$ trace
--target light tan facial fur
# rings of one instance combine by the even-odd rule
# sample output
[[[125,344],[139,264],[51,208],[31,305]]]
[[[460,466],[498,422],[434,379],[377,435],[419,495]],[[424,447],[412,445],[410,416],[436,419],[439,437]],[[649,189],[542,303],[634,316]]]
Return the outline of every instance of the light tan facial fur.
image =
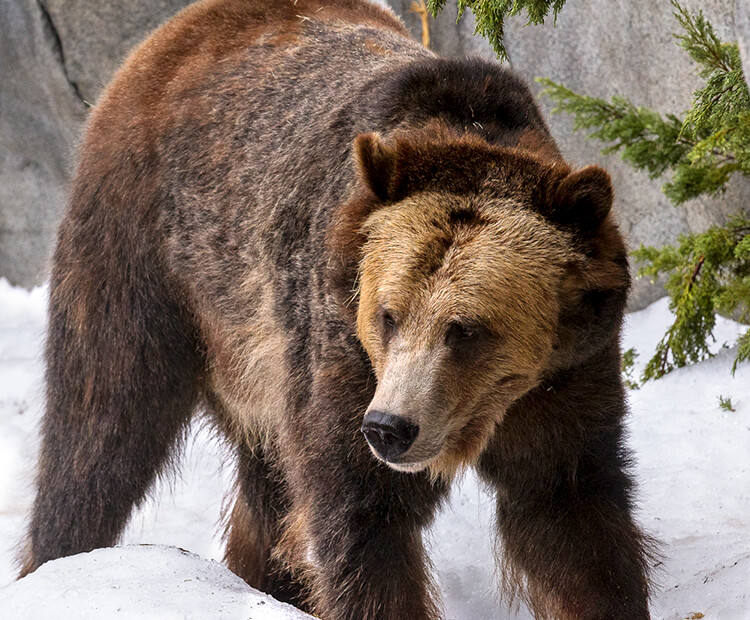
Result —
[[[358,335],[374,365],[378,383],[370,408],[401,416],[421,428],[414,445],[390,466],[401,471],[416,471],[428,467],[434,475],[449,475],[477,458],[510,404],[538,382],[540,372],[546,367],[554,343],[559,309],[558,295],[572,257],[568,236],[514,199],[424,192],[378,210],[367,219],[362,230],[366,236],[359,276]]]

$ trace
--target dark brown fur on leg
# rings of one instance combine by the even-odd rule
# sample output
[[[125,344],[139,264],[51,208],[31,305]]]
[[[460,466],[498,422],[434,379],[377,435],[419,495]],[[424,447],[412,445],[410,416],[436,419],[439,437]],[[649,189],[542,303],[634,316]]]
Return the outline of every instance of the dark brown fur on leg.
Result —
[[[575,370],[562,372],[523,398],[510,411],[481,460],[480,473],[498,489],[498,525],[503,547],[505,585],[515,592],[521,591],[537,617],[563,620],[648,619],[648,567],[650,542],[632,520],[632,481],[626,470],[628,459],[622,445],[621,417],[623,412],[617,352],[610,349]]]
[[[263,448],[258,444],[252,450],[245,448],[240,450],[238,465],[237,494],[229,519],[226,535],[225,561],[230,569],[252,586],[273,596],[277,599],[304,609],[305,595],[303,585],[295,580],[290,571],[275,558],[273,552],[280,539],[282,518],[289,506],[284,481]]]
[[[310,581],[312,610],[317,615],[328,620],[435,620],[439,617],[437,596],[427,570],[427,561],[423,547],[421,534],[425,518],[432,520],[432,507],[425,506],[423,511],[409,511],[405,502],[425,493],[419,486],[429,486],[426,475],[408,477],[382,469],[365,479],[353,476],[342,467],[323,476],[313,474],[308,481],[311,490],[307,509],[295,516],[303,531],[304,549],[312,562],[312,567],[307,571]],[[345,503],[336,501],[339,496],[323,490],[330,485],[344,489],[348,499]],[[401,498],[387,497],[383,491],[389,488]]]
[[[187,314],[174,299],[174,283],[168,280],[149,220],[147,188],[137,185],[138,172],[123,165],[123,172],[132,170],[130,190],[143,197],[142,211],[131,207],[128,196],[111,187],[108,179],[79,179],[73,191],[69,213],[62,226],[50,287],[49,320],[46,346],[47,374],[46,414],[44,418],[36,500],[34,504],[22,574],[29,573],[48,560],[115,544],[134,506],[143,499],[155,477],[162,471],[193,412],[199,394],[202,356]],[[107,217],[90,217],[101,201],[106,205]]]

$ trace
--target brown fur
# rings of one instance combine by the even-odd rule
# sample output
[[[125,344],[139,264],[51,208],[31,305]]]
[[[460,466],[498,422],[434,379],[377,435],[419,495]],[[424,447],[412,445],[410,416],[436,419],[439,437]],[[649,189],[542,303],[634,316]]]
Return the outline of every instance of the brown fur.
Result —
[[[421,539],[458,470],[473,465],[496,491],[506,585],[522,592],[540,618],[647,618],[646,539],[631,520],[631,486],[622,439],[623,393],[620,380],[618,337],[629,280],[624,245],[610,214],[613,192],[606,172],[593,166],[575,172],[563,161],[525,85],[510,72],[484,61],[440,59],[411,40],[393,14],[360,0],[242,0],[206,0],[186,8],[132,53],[92,113],[53,262],[47,345],[47,400],[38,483],[22,575],[53,558],[115,543],[134,507],[169,463],[191,418],[200,407],[234,449],[238,463],[234,503],[228,517],[226,563],[249,583],[330,620],[434,620],[440,609]],[[360,432],[364,414],[375,406],[419,425],[419,436],[400,462],[377,461]]]

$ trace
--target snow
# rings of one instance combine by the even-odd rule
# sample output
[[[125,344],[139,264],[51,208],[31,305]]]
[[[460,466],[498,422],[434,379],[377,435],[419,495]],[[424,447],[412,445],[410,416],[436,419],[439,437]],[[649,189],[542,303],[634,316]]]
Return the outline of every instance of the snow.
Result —
[[[183,455],[179,473],[160,483],[144,506],[137,511],[122,540],[125,546],[53,561],[17,583],[15,560],[32,498],[33,467],[38,446],[37,429],[41,414],[43,366],[40,357],[45,317],[46,289],[23,291],[0,279],[0,615],[15,618],[140,618],[195,618],[206,617],[271,620],[305,617],[251,589],[216,562],[222,555],[220,518],[224,493],[231,481],[232,464],[216,438],[206,428],[194,428]],[[730,348],[745,327],[720,318],[716,331],[715,358],[678,371],[629,393],[632,414],[629,419],[630,443],[638,461],[635,469],[640,491],[639,520],[647,531],[661,541],[662,562],[657,571],[658,586],[652,601],[653,619],[678,620],[700,613],[707,620],[750,620],[750,364],[739,365],[734,378],[730,371],[735,350]],[[509,610],[498,595],[492,548],[493,501],[471,473],[466,475],[455,488],[449,503],[426,538],[449,620],[528,620],[532,616],[524,608]],[[636,364],[640,371],[671,319],[666,298],[628,317],[623,345],[641,352]],[[736,411],[725,411],[719,408],[719,396],[730,397]]]
[[[251,588],[242,580],[216,561],[202,559],[198,556],[175,547],[143,545],[101,549],[47,563],[26,578],[12,584],[2,591],[2,607],[7,618],[49,618],[54,616],[57,620],[100,620],[104,618],[177,620],[205,618],[228,620],[241,618],[245,620],[304,620],[312,617]]]

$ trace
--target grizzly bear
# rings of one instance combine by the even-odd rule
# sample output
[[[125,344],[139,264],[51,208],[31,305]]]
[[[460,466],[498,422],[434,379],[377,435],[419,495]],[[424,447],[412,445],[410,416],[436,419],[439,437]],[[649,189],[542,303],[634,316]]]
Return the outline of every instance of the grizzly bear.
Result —
[[[563,160],[526,85],[507,68],[480,59],[443,59],[413,41],[393,13],[363,0],[205,0],[187,8],[158,30],[129,57],[91,114],[53,260],[46,351],[46,405],[38,480],[22,575],[55,558],[115,544],[133,510],[172,459],[196,411],[209,418],[237,453],[237,483],[226,534],[226,563],[249,584],[330,620],[425,620],[439,617],[440,604],[428,571],[422,537],[458,473],[472,466],[496,494],[503,585],[526,600],[539,619],[648,619],[648,539],[632,520],[633,488],[622,422],[626,409],[620,370],[619,336],[629,282],[627,253],[610,212],[614,194],[607,173],[594,165],[575,171]]]

